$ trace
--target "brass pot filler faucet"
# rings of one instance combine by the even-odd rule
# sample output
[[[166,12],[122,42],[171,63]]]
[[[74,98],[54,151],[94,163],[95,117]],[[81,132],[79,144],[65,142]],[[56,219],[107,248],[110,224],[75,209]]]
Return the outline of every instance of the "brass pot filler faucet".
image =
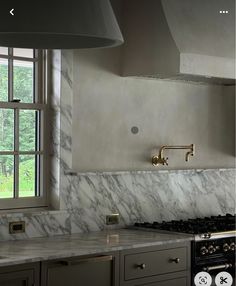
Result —
[[[162,146],[160,150],[158,155],[154,155],[152,158],[152,164],[153,166],[164,165],[168,165],[168,157],[164,157],[164,150],[167,149],[189,149],[185,156],[185,161],[188,162],[189,160],[189,156],[194,156],[195,154],[195,145],[193,144],[185,146],[167,146],[169,145]]]

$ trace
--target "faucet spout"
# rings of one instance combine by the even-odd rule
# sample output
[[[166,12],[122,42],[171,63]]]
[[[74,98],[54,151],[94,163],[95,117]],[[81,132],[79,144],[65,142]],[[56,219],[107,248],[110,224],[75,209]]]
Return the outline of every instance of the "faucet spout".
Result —
[[[194,156],[195,152],[195,145],[193,144],[189,145],[192,147],[190,148],[191,150],[186,153],[185,160],[187,163],[189,161],[189,157],[192,156]]]

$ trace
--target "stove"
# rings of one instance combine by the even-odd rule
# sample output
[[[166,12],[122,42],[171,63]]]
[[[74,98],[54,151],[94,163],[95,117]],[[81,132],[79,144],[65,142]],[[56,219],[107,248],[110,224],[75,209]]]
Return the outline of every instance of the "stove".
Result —
[[[195,240],[209,239],[222,238],[233,236],[235,236],[235,215],[227,214],[225,216],[221,216],[221,215],[202,218],[191,219],[185,220],[180,220],[164,221],[160,223],[158,222],[149,223],[147,222],[139,223],[135,223],[135,227],[139,227],[143,228],[154,229],[162,231],[168,231],[180,233],[192,234]]]
[[[165,232],[180,233],[192,236],[191,255],[192,285],[195,285],[193,280],[196,274],[202,271],[208,272],[212,276],[213,280],[212,286],[216,285],[214,281],[215,276],[221,271],[225,271],[231,274],[235,283],[235,243],[236,234],[235,215],[227,214],[223,216],[222,215],[200,218],[184,220],[177,220],[148,223],[150,222],[136,223],[134,225],[136,229],[146,229],[154,231]]]

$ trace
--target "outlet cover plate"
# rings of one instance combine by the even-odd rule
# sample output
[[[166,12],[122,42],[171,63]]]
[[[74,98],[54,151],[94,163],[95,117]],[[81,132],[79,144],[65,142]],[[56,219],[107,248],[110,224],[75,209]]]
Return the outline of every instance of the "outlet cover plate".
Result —
[[[9,225],[9,232],[10,234],[25,233],[25,221],[18,221],[16,222],[10,222]]]
[[[109,214],[111,215],[106,215],[106,225],[115,225],[119,224],[120,219],[119,214]]]

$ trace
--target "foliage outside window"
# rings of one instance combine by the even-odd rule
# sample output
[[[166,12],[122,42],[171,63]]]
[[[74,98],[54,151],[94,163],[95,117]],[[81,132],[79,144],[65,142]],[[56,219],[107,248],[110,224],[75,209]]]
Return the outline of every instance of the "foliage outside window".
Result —
[[[43,120],[45,112],[45,104],[43,82],[44,66],[43,59],[44,51],[26,49],[6,48],[0,47],[0,209],[42,206],[45,204],[45,193],[43,193],[43,166],[45,158],[43,139]]]

